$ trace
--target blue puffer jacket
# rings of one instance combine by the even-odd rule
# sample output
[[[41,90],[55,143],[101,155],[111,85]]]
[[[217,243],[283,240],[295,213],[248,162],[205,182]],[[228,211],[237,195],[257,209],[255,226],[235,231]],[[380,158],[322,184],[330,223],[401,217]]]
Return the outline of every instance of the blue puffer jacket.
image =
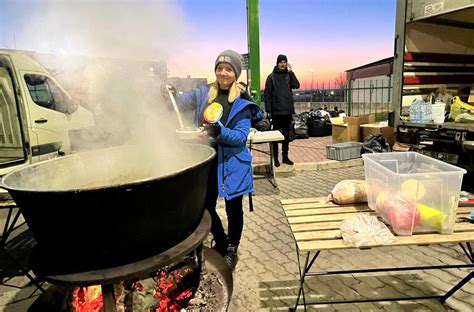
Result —
[[[218,191],[220,196],[229,199],[248,193],[253,192],[253,175],[251,166],[252,158],[246,143],[251,125],[251,120],[260,120],[263,116],[263,112],[257,104],[239,97],[233,104],[225,125],[221,129],[221,134],[216,138],[218,163]],[[199,87],[194,89],[190,92],[176,96],[177,104],[183,109],[196,109],[195,120],[197,126],[202,118],[203,111],[208,104],[208,86]]]

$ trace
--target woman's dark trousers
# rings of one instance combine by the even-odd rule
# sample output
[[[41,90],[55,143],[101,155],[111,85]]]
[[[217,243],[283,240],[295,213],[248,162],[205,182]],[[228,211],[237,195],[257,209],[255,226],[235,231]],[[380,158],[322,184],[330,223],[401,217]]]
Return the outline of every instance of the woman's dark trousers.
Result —
[[[237,246],[239,245],[242,233],[243,225],[243,211],[242,202],[243,196],[239,196],[230,200],[225,199],[225,203],[228,225],[228,236],[225,232],[220,218],[216,211],[216,207],[218,195],[217,180],[217,156],[212,161],[208,181],[208,187],[205,201],[204,208],[208,210],[211,216],[212,223],[211,228],[211,232],[215,241],[215,249],[222,254],[224,254],[229,244]]]

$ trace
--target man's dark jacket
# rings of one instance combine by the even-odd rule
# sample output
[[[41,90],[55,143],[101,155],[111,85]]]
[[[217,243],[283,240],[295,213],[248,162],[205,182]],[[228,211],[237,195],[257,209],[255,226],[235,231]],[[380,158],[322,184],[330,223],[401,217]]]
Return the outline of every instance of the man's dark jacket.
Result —
[[[274,70],[268,77],[266,81],[264,94],[265,110],[273,115],[291,115],[295,113],[293,95],[291,89],[299,89],[300,84],[294,73],[286,69],[281,71],[276,65]]]

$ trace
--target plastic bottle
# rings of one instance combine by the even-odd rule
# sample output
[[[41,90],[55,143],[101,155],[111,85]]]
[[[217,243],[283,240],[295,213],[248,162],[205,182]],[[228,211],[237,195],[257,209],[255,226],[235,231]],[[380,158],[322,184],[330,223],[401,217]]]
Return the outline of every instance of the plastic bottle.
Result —
[[[419,111],[417,121],[419,123],[423,123],[425,122],[426,108],[426,102],[422,101],[420,101],[419,106]]]
[[[426,103],[426,110],[425,114],[426,112],[425,121],[427,123],[432,123],[432,104],[433,103],[430,102]]]
[[[415,122],[415,106],[416,100],[412,102],[410,106],[409,113],[410,122]]]
[[[421,121],[422,109],[422,105],[423,101],[419,100],[418,99],[415,103],[414,109],[415,111],[415,118],[414,122],[416,123],[420,123]]]
[[[432,111],[431,102],[423,102],[421,105],[421,115],[420,122],[423,123],[431,123],[432,119]]]
[[[420,103],[420,108],[419,121],[417,122],[421,123],[425,123],[426,109],[426,101],[425,103],[424,101]]]
[[[410,109],[410,121],[414,123],[418,123],[420,119],[420,101],[418,100],[416,100],[411,104]]]
[[[418,101],[416,108],[416,117],[415,115],[416,122],[421,122],[423,119],[423,101]]]

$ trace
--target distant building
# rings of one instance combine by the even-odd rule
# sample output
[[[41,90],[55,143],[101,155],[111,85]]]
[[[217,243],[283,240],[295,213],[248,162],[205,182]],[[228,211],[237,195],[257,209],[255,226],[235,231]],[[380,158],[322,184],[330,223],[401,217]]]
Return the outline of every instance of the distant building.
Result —
[[[293,97],[295,102],[340,102],[344,101],[344,88],[330,88],[326,89],[301,90],[293,90]]]
[[[353,103],[387,103],[391,101],[394,57],[390,57],[381,60],[357,67],[346,71],[348,88],[347,93],[347,98]]]

